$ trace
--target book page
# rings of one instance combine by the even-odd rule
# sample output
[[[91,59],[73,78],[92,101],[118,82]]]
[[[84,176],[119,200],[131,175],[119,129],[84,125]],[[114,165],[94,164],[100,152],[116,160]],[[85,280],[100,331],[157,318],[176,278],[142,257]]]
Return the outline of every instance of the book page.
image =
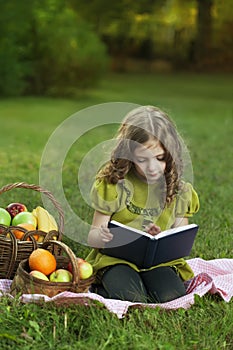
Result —
[[[123,224],[114,220],[112,220],[109,222],[113,224],[117,227],[121,227],[129,231],[131,231],[138,234],[145,236],[151,239],[152,239],[155,237],[146,232],[129,226]]]
[[[141,235],[148,237],[148,238],[153,240],[157,240],[166,236],[174,234],[180,232],[188,230],[198,226],[195,224],[190,224],[173,228],[163,231],[158,234],[154,236],[148,233],[123,224],[119,222],[112,220],[111,223],[115,225],[123,228]]]
[[[195,224],[189,224],[187,225],[181,226],[169,229],[161,232],[155,236],[154,237],[155,239],[159,239],[166,236],[174,234],[180,232],[186,231],[191,229],[195,227],[197,227],[197,225]]]

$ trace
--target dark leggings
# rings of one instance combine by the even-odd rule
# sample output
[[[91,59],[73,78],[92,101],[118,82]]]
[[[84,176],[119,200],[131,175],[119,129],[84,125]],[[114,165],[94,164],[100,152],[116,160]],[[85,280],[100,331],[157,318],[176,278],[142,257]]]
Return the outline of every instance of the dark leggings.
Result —
[[[102,277],[102,285],[93,285],[92,291],[106,298],[125,300],[133,302],[141,302],[162,303],[170,301],[185,295],[186,294],[184,284],[173,268],[169,267],[159,267],[148,271],[138,272],[131,268],[129,265],[119,264],[108,268]]]

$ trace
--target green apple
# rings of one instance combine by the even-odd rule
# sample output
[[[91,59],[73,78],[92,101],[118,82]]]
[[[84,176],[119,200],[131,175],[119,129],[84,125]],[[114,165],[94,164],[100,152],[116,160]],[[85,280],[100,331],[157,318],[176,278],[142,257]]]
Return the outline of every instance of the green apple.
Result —
[[[12,220],[12,225],[16,226],[20,224],[26,223],[34,225],[36,228],[37,226],[37,221],[36,217],[30,212],[25,211],[18,213]]]
[[[93,273],[93,268],[91,264],[85,260],[81,258],[78,258],[78,263],[80,278],[84,280],[85,279],[90,278]]]
[[[85,260],[81,258],[77,257],[76,260],[78,266],[80,279],[86,279],[90,277],[93,273],[93,268],[91,264]],[[72,263],[70,262],[69,261],[67,268],[72,274],[73,272]]]
[[[45,274],[41,272],[36,270],[31,270],[29,274],[32,276],[37,278],[40,279],[47,281],[49,281],[49,279]]]
[[[57,269],[52,273],[50,274],[49,279],[52,282],[71,282],[73,278],[73,277],[72,273],[65,269]]]
[[[11,223],[11,216],[7,210],[3,208],[0,208],[0,224],[7,226],[9,226]]]

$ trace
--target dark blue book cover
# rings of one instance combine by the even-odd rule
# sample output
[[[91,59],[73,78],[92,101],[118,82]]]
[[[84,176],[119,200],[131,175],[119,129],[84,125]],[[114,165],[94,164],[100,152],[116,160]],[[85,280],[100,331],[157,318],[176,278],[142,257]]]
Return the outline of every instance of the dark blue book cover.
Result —
[[[110,221],[108,225],[113,236],[113,238],[110,242],[106,243],[104,248],[100,250],[102,254],[105,254],[114,257],[126,260],[135,264],[140,268],[148,268],[183,257],[189,256],[198,230],[198,225],[192,224],[187,225],[170,229],[153,236],[143,231],[141,231],[115,221]]]

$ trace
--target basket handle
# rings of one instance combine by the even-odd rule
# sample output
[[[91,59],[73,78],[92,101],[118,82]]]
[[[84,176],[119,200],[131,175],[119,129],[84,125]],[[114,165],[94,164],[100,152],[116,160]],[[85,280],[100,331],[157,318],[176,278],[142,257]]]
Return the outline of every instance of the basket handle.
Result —
[[[73,275],[73,279],[72,283],[75,285],[73,286],[77,285],[80,279],[79,269],[78,266],[77,262],[77,258],[73,251],[64,243],[60,241],[54,240],[49,240],[51,241],[46,241],[42,243],[42,248],[45,249],[49,246],[52,245],[56,245],[56,246],[61,248],[67,255],[71,262],[72,266]]]
[[[50,191],[44,189],[38,185],[32,184],[28,184],[24,182],[17,182],[15,183],[7,184],[0,189],[0,195],[5,192],[9,191],[16,188],[21,188],[30,189],[44,194],[50,199],[54,206],[57,210],[59,215],[59,222],[58,224],[60,233],[63,233],[64,227],[64,214],[62,208],[60,204],[54,197]]]

